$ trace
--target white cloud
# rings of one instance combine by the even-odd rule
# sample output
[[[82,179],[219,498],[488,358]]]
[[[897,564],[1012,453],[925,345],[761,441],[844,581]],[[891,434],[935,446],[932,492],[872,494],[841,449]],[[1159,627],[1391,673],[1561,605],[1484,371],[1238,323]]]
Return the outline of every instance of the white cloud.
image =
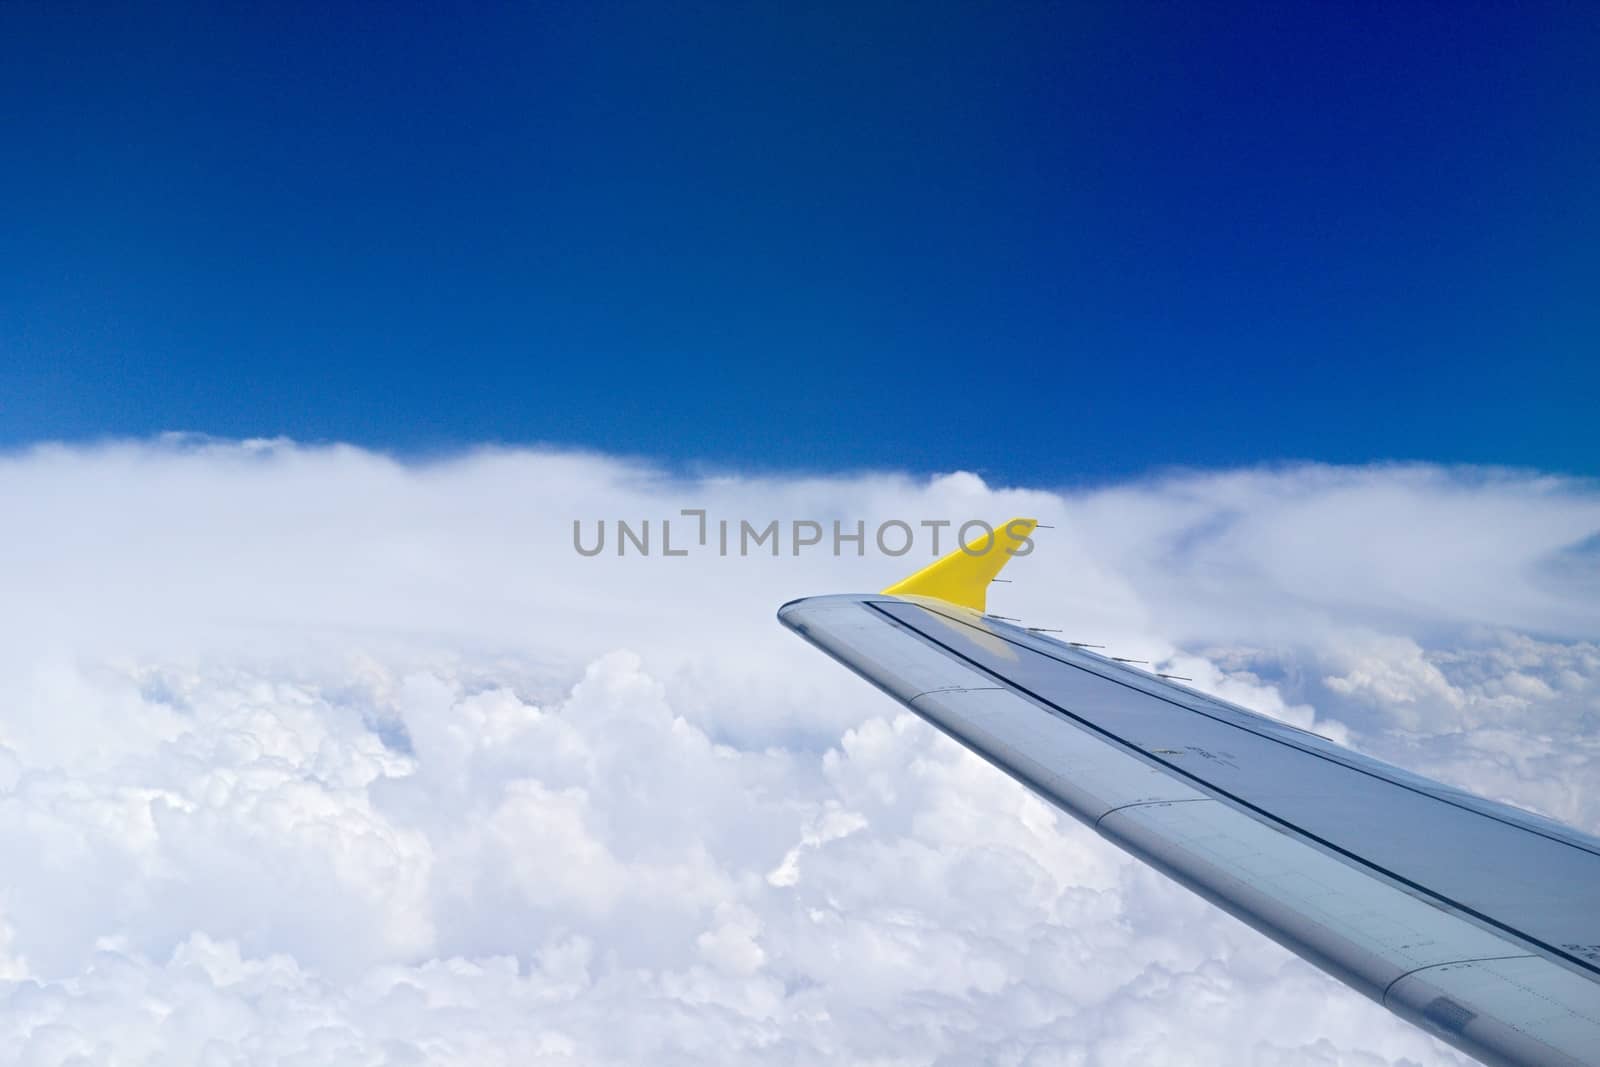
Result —
[[[597,456],[495,450],[413,467],[357,449],[182,441],[34,451],[0,459],[0,493],[14,517],[0,571],[0,893],[0,1043],[25,1064],[1189,1063],[1450,1063],[1459,1058],[1100,841],[781,630],[772,611],[797,594],[884,586],[916,563],[877,556],[580,558],[570,545],[572,519],[660,518],[693,506],[734,518],[991,518],[1034,512],[1058,526],[995,595],[1016,613],[1169,665],[1205,689],[1496,796],[1595,829],[1600,618],[1571,573],[1600,522],[1600,494],[1591,486],[1526,475],[1405,467],[1190,474],[1072,494],[990,489],[975,477],[681,478]]]

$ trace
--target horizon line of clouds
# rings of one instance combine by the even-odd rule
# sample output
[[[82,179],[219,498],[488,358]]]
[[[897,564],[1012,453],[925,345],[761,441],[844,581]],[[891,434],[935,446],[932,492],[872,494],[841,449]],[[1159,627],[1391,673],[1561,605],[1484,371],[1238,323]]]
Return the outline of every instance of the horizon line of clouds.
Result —
[[[905,478],[916,483],[965,473],[980,478],[997,490],[1027,488],[1070,494],[1093,492],[1114,486],[1150,486],[1220,475],[1326,472],[1409,473],[1443,475],[1467,485],[1534,480],[1557,488],[1600,491],[1600,476],[1527,465],[1436,460],[1421,456],[1339,461],[1305,457],[1270,457],[1227,464],[1193,465],[1175,461],[1127,472],[1103,474],[1081,479],[1038,479],[1039,485],[1020,475],[993,476],[985,464],[949,469],[914,469],[895,463],[818,466],[707,458],[665,458],[637,450],[615,451],[602,445],[548,440],[462,440],[427,446],[401,446],[342,437],[303,438],[288,434],[234,436],[203,431],[167,430],[146,434],[114,434],[73,438],[47,437],[0,444],[0,461],[63,453],[157,450],[178,455],[222,455],[238,453],[267,459],[285,452],[362,454],[418,471],[486,458],[517,454],[604,460],[671,481],[694,483],[733,477],[756,482],[773,480]]]

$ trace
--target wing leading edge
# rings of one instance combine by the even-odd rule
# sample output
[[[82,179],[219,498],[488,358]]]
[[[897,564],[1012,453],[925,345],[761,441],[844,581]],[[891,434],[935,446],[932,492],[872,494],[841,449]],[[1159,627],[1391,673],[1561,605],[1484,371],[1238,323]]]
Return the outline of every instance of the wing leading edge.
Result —
[[[784,604],[778,618],[791,629],[960,742],[1116,844],[1393,1011],[1486,1063],[1513,1065],[1600,1065],[1600,841],[1560,824],[1465,793],[1353,752],[1319,737],[942,599],[905,592],[885,594],[816,597]]]

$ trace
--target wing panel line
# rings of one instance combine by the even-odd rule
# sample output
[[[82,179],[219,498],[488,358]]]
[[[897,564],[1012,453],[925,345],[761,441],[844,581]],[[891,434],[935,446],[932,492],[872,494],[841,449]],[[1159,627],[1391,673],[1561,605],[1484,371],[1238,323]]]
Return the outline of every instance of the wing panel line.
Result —
[[[1396,984],[1407,978],[1420,973],[1439,968],[1458,966],[1465,963],[1477,963],[1511,959],[1535,959],[1540,958],[1531,954],[1508,954],[1438,962],[1417,967],[1399,974],[1386,985],[1379,999],[1387,1007],[1389,994]]]
[[[1545,831],[1539,828],[1461,803],[1449,797],[1438,794],[1315,749],[1297,744],[1293,741],[1208,712],[1115,676],[1060,657],[1047,649],[1023,642],[999,630],[975,626],[968,620],[940,612],[934,612],[944,618],[1066,666],[1224,725],[1386,783],[1418,795],[1595,856],[1600,857],[1600,850]],[[913,632],[925,637],[950,654],[966,658],[920,630],[909,627]],[[867,601],[866,605],[895,622],[903,622],[886,613],[877,602]],[[923,604],[910,604],[926,611],[935,611]],[[1280,724],[1297,730],[1290,724]]]
[[[1211,801],[1211,797],[1197,797],[1195,798],[1157,799],[1130,802],[1113,807],[1104,812],[1093,821],[1093,828],[1098,830],[1102,821],[1112,815],[1133,808],[1160,805],[1169,805],[1183,803],[1195,803]]]

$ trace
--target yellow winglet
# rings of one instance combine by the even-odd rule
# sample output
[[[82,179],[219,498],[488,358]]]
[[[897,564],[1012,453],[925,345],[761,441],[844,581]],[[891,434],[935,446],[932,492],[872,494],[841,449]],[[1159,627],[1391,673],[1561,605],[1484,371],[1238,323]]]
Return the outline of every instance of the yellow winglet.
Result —
[[[1036,519],[1014,518],[987,535],[973,540],[912,575],[882,590],[883,594],[927,596],[982,612],[986,611],[986,595],[990,583],[1012,557],[1032,552],[1031,534],[1037,525]]]

